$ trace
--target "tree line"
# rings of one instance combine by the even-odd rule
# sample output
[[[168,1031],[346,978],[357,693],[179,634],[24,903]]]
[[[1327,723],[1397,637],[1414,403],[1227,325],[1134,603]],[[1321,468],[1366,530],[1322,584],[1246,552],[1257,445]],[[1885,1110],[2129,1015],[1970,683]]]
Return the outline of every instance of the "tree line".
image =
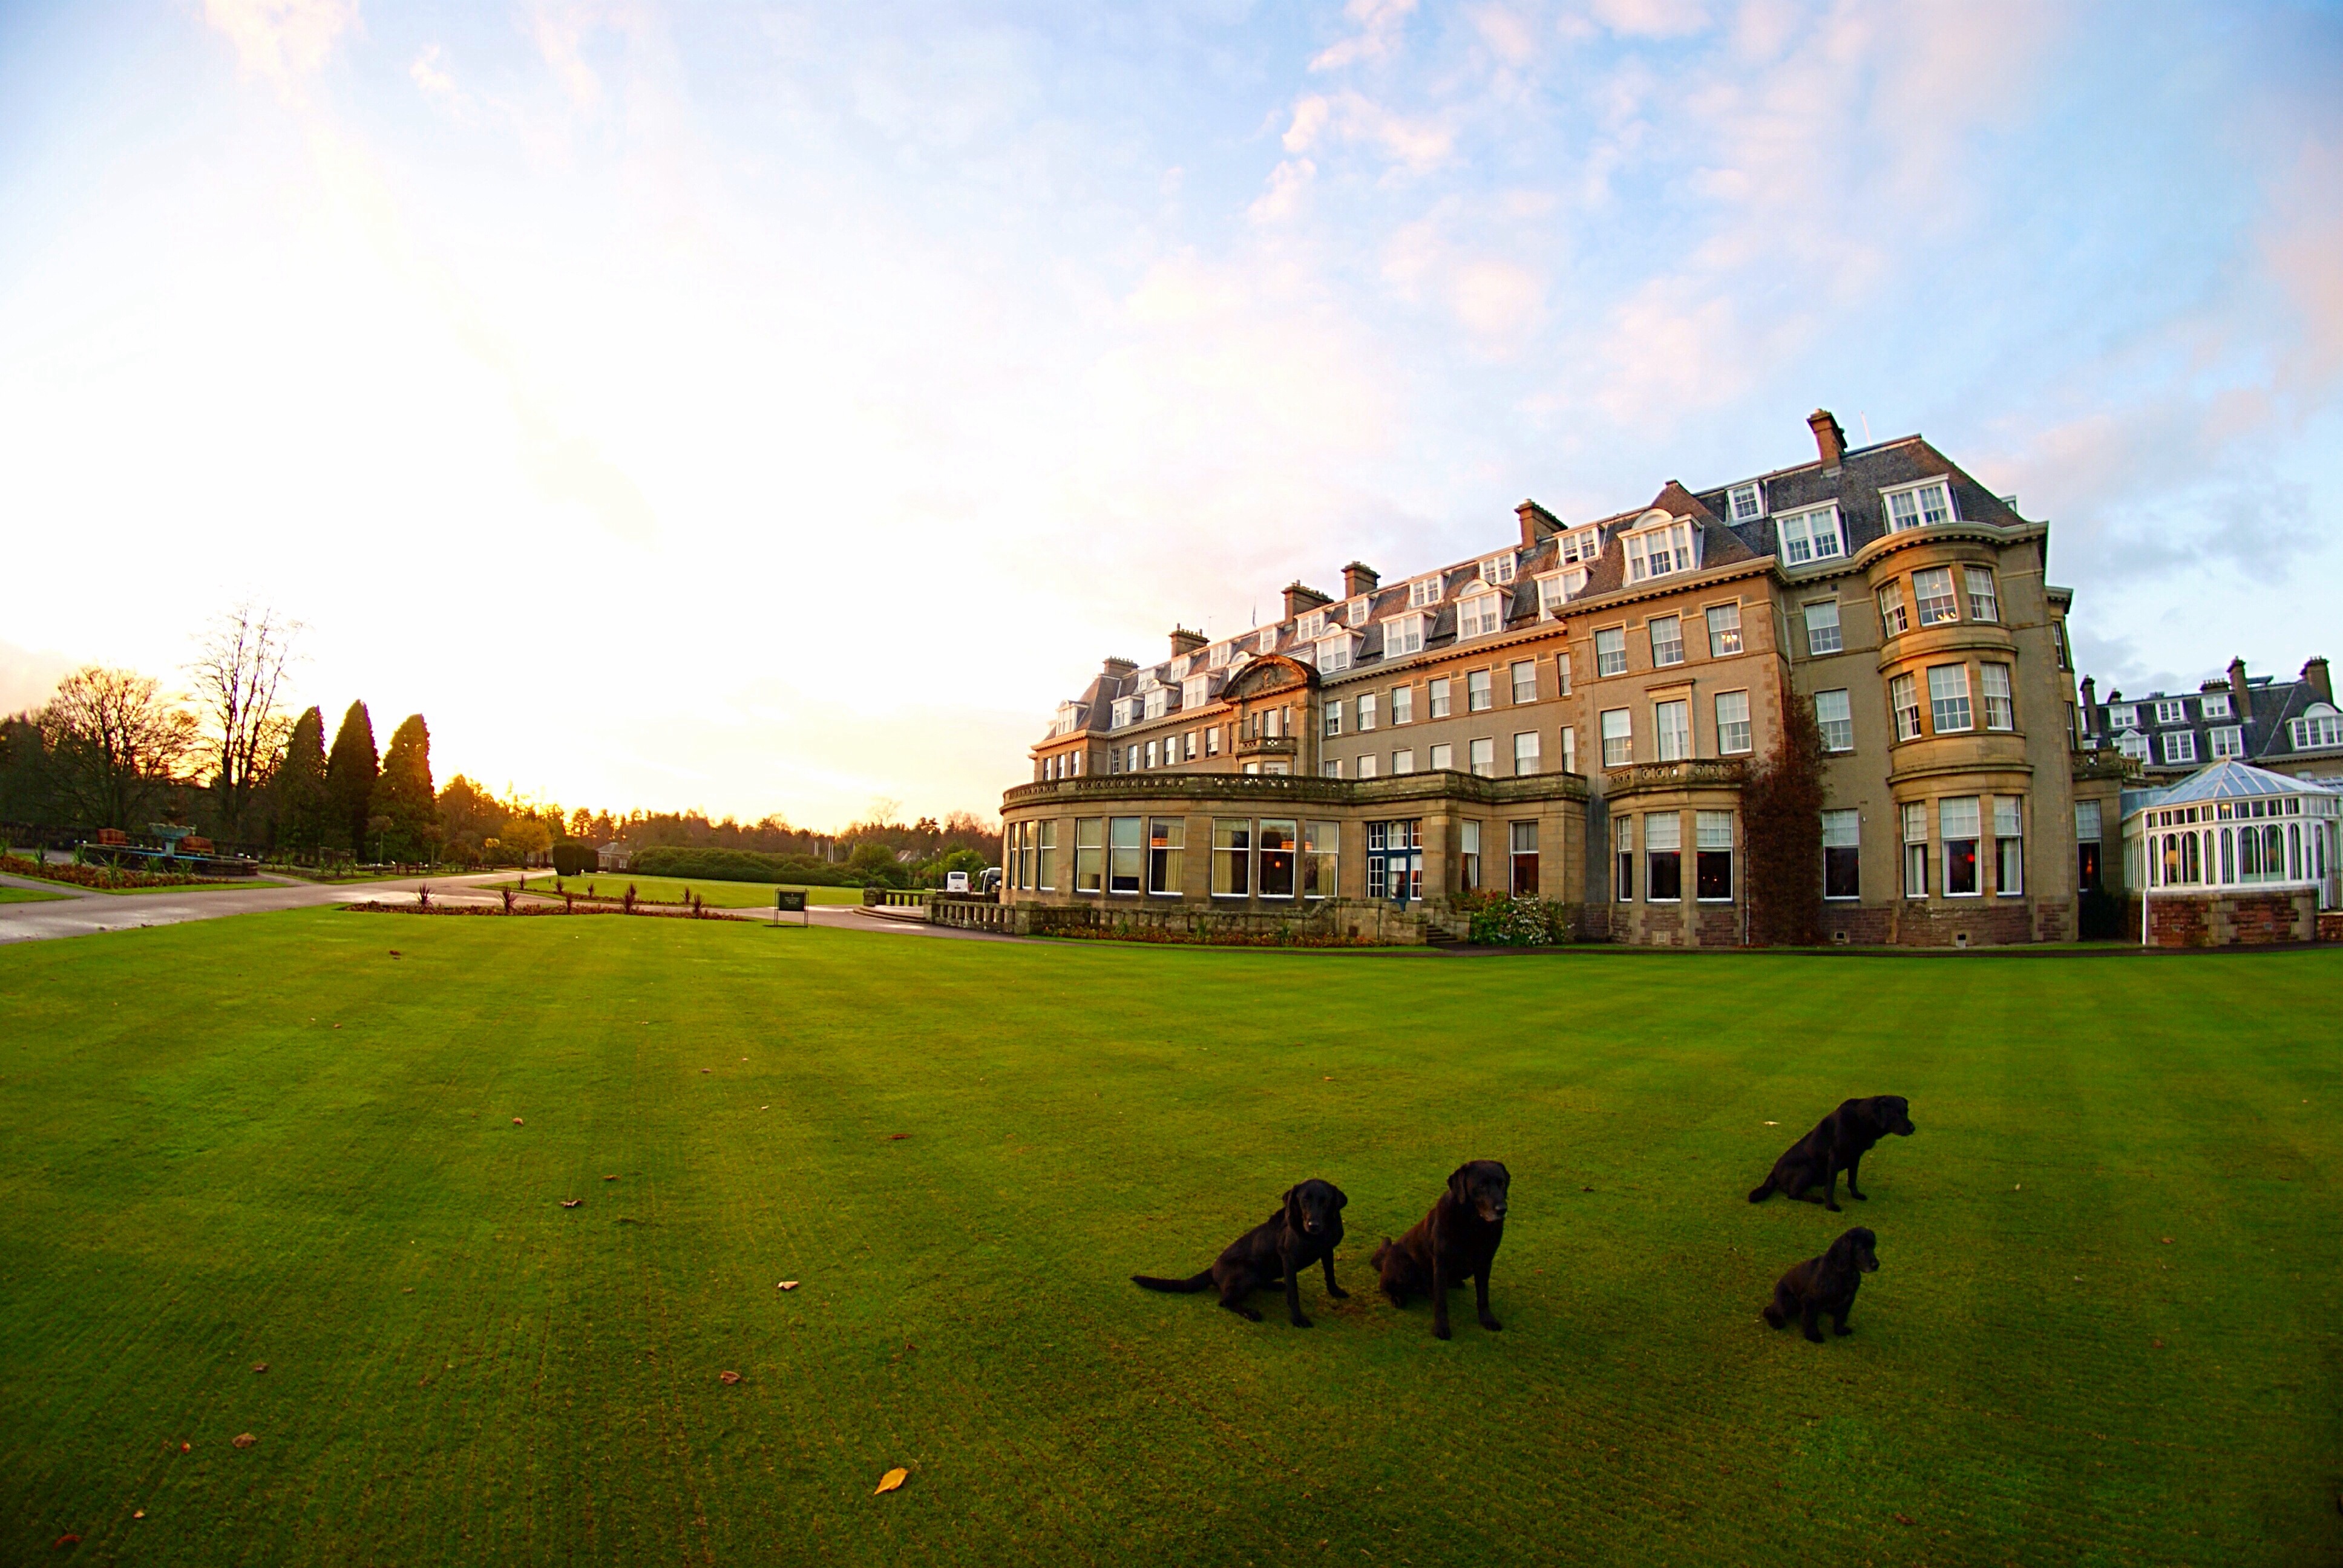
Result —
[[[853,856],[900,864],[930,863],[963,848],[990,857],[999,829],[967,812],[902,825],[889,803],[836,837],[794,828],[775,815],[748,825],[696,812],[615,812],[500,797],[461,773],[435,787],[429,727],[420,712],[403,719],[380,750],[367,703],[353,700],[328,738],[320,707],[287,714],[280,699],[303,628],[271,610],[246,604],[219,618],[201,637],[183,695],[142,672],[91,665],[68,675],[44,706],[0,720],[0,821],[18,838],[67,838],[106,827],[141,833],[156,819],[194,827],[227,848],[298,862],[539,863],[565,841],[742,850],[828,861]]]

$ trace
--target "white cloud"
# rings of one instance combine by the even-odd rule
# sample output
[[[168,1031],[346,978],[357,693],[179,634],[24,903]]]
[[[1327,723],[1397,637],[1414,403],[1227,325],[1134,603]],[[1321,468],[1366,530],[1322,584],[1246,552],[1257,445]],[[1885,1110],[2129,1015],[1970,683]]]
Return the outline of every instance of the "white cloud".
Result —
[[[1398,53],[1407,20],[1416,9],[1416,0],[1348,0],[1344,15],[1361,30],[1325,49],[1309,62],[1312,72],[1328,72],[1364,62],[1380,63],[1390,59]]]
[[[305,81],[320,70],[340,35],[358,25],[357,0],[204,0],[206,21],[234,43],[243,70],[269,80],[287,101],[300,101]]]

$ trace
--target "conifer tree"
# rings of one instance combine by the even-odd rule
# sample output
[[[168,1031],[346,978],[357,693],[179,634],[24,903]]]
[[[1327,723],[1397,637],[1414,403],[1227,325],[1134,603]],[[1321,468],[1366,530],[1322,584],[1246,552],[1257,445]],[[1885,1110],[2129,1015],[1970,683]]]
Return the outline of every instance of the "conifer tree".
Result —
[[[327,761],[320,709],[313,706],[301,714],[293,726],[283,754],[273,769],[277,842],[287,849],[315,853],[322,845],[326,823]]]
[[[429,755],[429,732],[422,715],[410,715],[396,729],[386,751],[373,804],[375,813],[391,819],[387,834],[387,853],[400,860],[426,859],[434,851],[439,835]]]
[[[363,700],[353,702],[341,723],[329,753],[327,769],[327,844],[363,858],[378,770],[378,758],[367,709]]]

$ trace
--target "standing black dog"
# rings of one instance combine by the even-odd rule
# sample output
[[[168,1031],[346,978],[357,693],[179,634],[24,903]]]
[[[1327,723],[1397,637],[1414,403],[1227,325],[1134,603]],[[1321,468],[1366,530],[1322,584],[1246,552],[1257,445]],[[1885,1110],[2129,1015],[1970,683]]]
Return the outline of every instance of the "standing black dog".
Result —
[[[1395,1241],[1387,1237],[1370,1260],[1380,1272],[1382,1288],[1395,1305],[1404,1307],[1411,1294],[1428,1292],[1432,1301],[1435,1338],[1451,1338],[1446,1292],[1468,1277],[1475,1280],[1477,1319],[1486,1331],[1501,1330],[1489,1306],[1489,1279],[1493,1259],[1502,1241],[1508,1205],[1510,1172],[1498,1161],[1476,1160],[1458,1168],[1426,1217]]]
[[[1748,1194],[1750,1203],[1759,1203],[1776,1191],[1794,1199],[1804,1197],[1811,1187],[1823,1187],[1822,1203],[1827,1210],[1837,1212],[1836,1181],[1839,1171],[1845,1171],[1848,1197],[1861,1201],[1867,1197],[1855,1187],[1860,1160],[1885,1135],[1910,1136],[1916,1130],[1909,1117],[1908,1101],[1903,1096],[1885,1095],[1845,1101],[1779,1158],[1766,1180]]]
[[[1312,1326],[1301,1308],[1298,1276],[1313,1262],[1322,1262],[1327,1295],[1339,1301],[1348,1295],[1335,1282],[1333,1251],[1344,1234],[1340,1214],[1348,1198],[1330,1182],[1312,1178],[1287,1190],[1282,1208],[1268,1220],[1228,1246],[1211,1268],[1183,1281],[1134,1274],[1132,1282],[1151,1291],[1189,1293],[1217,1286],[1221,1306],[1255,1322],[1262,1314],[1244,1302],[1252,1292],[1283,1281],[1290,1321],[1298,1329]]]
[[[1855,1226],[1839,1236],[1823,1255],[1799,1262],[1785,1273],[1775,1284],[1772,1299],[1763,1310],[1763,1316],[1772,1328],[1783,1328],[1793,1314],[1801,1318],[1805,1337],[1812,1342],[1824,1342],[1817,1320],[1825,1313],[1834,1319],[1834,1333],[1842,1336],[1851,1332],[1846,1321],[1859,1289],[1861,1274],[1877,1271],[1875,1233],[1867,1228]]]

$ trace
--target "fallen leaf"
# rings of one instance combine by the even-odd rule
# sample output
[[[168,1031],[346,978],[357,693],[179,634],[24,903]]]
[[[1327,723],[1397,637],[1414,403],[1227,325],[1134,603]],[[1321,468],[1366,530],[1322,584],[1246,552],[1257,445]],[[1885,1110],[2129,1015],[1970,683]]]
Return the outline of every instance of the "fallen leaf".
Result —
[[[606,1181],[614,1181],[619,1179],[618,1175],[615,1174],[605,1175],[602,1179]]]
[[[524,1118],[517,1116],[512,1119],[512,1124],[518,1126],[524,1124]]]
[[[703,1075],[709,1073],[712,1070],[702,1068],[704,1069],[699,1070]]]
[[[1915,1520],[1900,1512],[1892,1515],[1895,1521],[1900,1524],[1910,1526],[1916,1523]]]
[[[401,1293],[413,1293],[415,1287],[404,1287]]]
[[[2175,1238],[2168,1236],[2160,1238],[2160,1243],[2167,1245],[2174,1244]]]
[[[256,1363],[253,1366],[253,1371],[256,1374],[266,1373],[269,1369],[269,1364],[264,1362]]]
[[[899,1489],[908,1478],[908,1471],[900,1466],[885,1472],[872,1495],[881,1494]]]
[[[741,1374],[735,1371],[727,1370],[719,1372],[719,1382],[728,1386],[734,1385],[741,1382]]]
[[[80,1543],[82,1539],[78,1534],[65,1533],[55,1539],[53,1549],[58,1551],[69,1550]]]
[[[190,1442],[183,1442],[180,1446],[180,1450],[183,1453],[190,1452],[192,1446]]]
[[[911,1135],[903,1131],[888,1135],[888,1141],[899,1141],[907,1139]]]
[[[561,1201],[561,1206],[566,1209],[573,1209],[581,1205],[584,1201],[580,1199],[569,1199]]]
[[[146,1517],[145,1511],[143,1509],[135,1511],[133,1516],[134,1520],[142,1520]]]
[[[1582,1185],[1582,1191],[1586,1192],[1591,1192],[1595,1190],[1590,1185]]]
[[[236,1435],[232,1441],[233,1445],[240,1449],[252,1447],[256,1442],[256,1438],[253,1433],[246,1432]]]
[[[337,1030],[342,1027],[340,1023],[337,1022],[332,1025],[332,1028]]]
[[[778,1282],[777,1289],[783,1292],[792,1291],[799,1287],[800,1282],[794,1280],[785,1280]]]
[[[2152,1338],[2151,1342],[2151,1348],[2159,1349],[2165,1348],[2165,1342],[2159,1338]]]
[[[1782,1125],[1779,1121],[1768,1121],[1765,1125],[1769,1127],[1778,1127]]]
[[[395,958],[399,958],[403,956],[399,950],[388,950],[388,956]]]

